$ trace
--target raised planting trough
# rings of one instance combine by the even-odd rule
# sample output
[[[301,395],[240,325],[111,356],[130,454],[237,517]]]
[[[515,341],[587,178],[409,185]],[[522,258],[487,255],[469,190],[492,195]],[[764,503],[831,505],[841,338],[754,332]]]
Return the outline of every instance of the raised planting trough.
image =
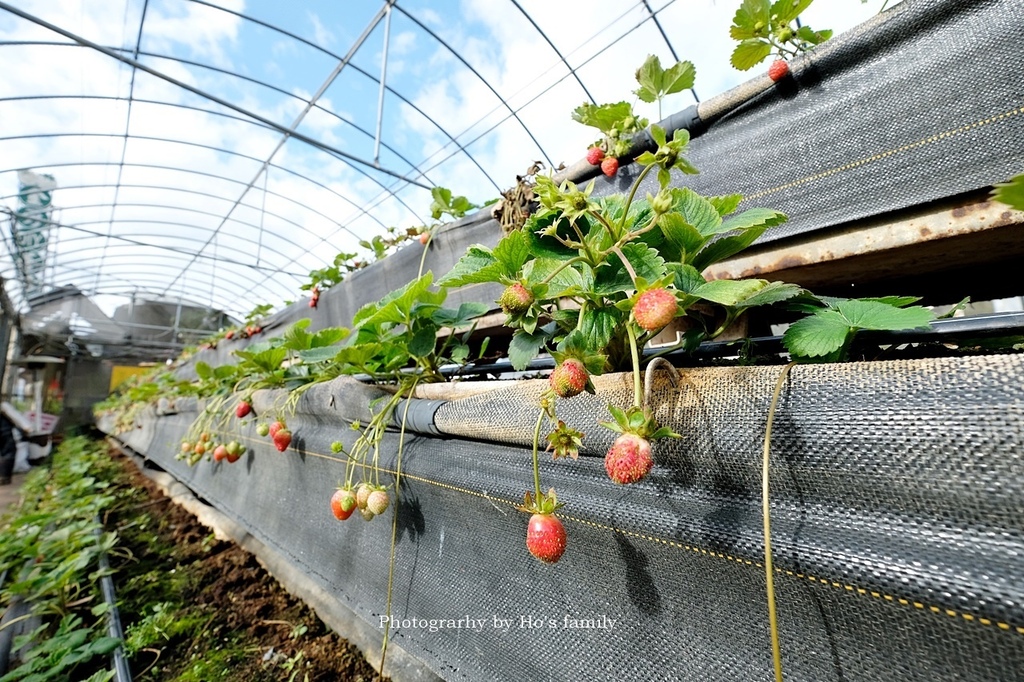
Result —
[[[658,442],[653,473],[641,483],[621,487],[608,479],[600,456],[611,442],[605,403],[627,405],[632,391],[628,374],[601,377],[597,394],[559,402],[559,417],[586,433],[586,448],[578,461],[541,457],[544,482],[559,489],[569,548],[553,567],[536,561],[524,548],[527,515],[514,509],[532,482],[530,440],[544,381],[453,384],[412,402],[403,458],[392,604],[386,611],[391,518],[334,520],[327,501],[344,474],[344,461],[330,450],[331,441],[353,442],[352,420],[368,420],[367,404],[383,391],[345,378],[316,386],[302,397],[293,416],[279,411],[284,395],[258,392],[254,407],[259,418],[286,417],[295,439],[283,454],[253,432],[254,419],[237,422],[233,433],[251,449],[239,462],[188,466],[174,456],[195,415],[196,404],[182,401],[164,415],[150,410],[116,440],[178,480],[222,514],[291,588],[306,596],[331,623],[379,660],[383,616],[393,616],[387,673],[398,679],[498,680],[642,679],[646,680],[773,679],[766,601],[761,506],[761,451],[771,391],[781,366],[660,371],[649,400],[659,420],[682,434],[682,439]],[[797,366],[786,382],[775,418],[770,474],[774,556],[784,672],[787,680],[1024,680],[1024,582],[1019,578],[1024,535],[1024,357],[1003,355],[968,358]],[[399,433],[393,432],[381,443],[381,466],[393,473]]]

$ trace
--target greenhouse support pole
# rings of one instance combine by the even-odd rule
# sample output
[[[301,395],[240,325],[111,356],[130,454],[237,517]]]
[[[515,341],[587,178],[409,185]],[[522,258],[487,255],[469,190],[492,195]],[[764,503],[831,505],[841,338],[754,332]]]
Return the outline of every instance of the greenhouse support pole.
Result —
[[[390,0],[386,5],[384,19],[384,30],[380,79],[374,151],[374,163],[379,164],[383,112],[386,83],[390,28],[392,12],[392,5],[394,0]]]

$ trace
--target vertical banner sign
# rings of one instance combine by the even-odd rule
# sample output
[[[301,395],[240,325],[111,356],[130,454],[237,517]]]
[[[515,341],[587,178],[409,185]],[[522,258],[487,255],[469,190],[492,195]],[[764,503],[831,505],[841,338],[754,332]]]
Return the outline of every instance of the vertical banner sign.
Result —
[[[19,205],[14,217],[12,228],[14,245],[17,253],[18,263],[25,289],[24,294],[27,299],[42,292],[43,282],[47,261],[49,232],[51,227],[51,209],[52,193],[56,186],[56,182],[52,175],[39,174],[28,170],[19,170],[18,174],[19,186]]]

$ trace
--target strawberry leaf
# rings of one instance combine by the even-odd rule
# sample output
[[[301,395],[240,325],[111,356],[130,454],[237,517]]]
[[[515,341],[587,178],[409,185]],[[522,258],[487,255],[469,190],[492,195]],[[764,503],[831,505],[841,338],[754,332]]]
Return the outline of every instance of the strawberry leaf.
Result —
[[[996,185],[992,195],[995,200],[1005,204],[1019,211],[1024,211],[1024,173],[1011,179],[1009,182]]]
[[[771,19],[771,5],[769,0],[743,0],[733,19],[733,24],[730,29],[730,35],[733,39],[742,40],[766,36]]]
[[[689,255],[698,252],[707,240],[696,228],[687,222],[683,216],[677,213],[666,213],[659,218],[658,225],[661,232],[672,249],[662,249],[666,257],[675,261],[685,261]]]
[[[540,348],[544,346],[550,338],[550,334],[542,328],[531,334],[522,329],[516,331],[509,345],[508,356],[513,368],[518,371],[523,371],[537,355]]]
[[[794,323],[785,331],[783,342],[788,351],[795,356],[812,358],[825,356],[838,350],[843,347],[852,330],[841,314],[834,310],[825,309]]]
[[[315,348],[331,346],[348,337],[351,332],[349,329],[341,327],[329,327],[320,330],[313,334],[309,341],[309,348]]]
[[[776,22],[787,24],[792,22],[812,4],[813,0],[777,0],[772,5],[770,9],[770,15],[774,17]]]
[[[834,34],[832,30],[815,31],[806,25],[799,28],[796,33],[797,38],[813,45],[816,45],[826,41]]]
[[[698,287],[691,293],[701,299],[727,306],[734,306],[741,301],[754,295],[768,284],[766,280],[713,280]]]
[[[609,344],[615,333],[617,327],[621,320],[621,316],[609,309],[598,309],[592,310],[588,309],[580,321],[578,329],[585,339],[588,347],[595,350],[602,350]]]
[[[487,304],[479,302],[463,302],[457,310],[449,308],[439,308],[432,313],[431,318],[434,323],[442,327],[459,327],[468,325],[472,320],[486,313],[492,307]]]
[[[731,55],[730,62],[735,68],[741,71],[747,71],[760,63],[771,54],[771,45],[767,41],[758,39],[748,39],[740,42],[736,47]]]
[[[665,95],[677,93],[692,88],[695,81],[695,68],[692,62],[688,61],[681,61],[665,70],[662,81],[663,93]]]
[[[666,274],[665,261],[657,251],[641,243],[632,242],[622,246],[622,252],[633,268],[636,275],[650,281],[659,279]],[[609,295],[634,289],[634,282],[620,259],[613,254],[598,271],[593,289],[595,293],[602,295]]]
[[[606,134],[610,132],[615,125],[632,115],[632,106],[627,102],[620,102],[616,103],[599,105],[586,103],[576,108],[571,115],[574,120],[587,126],[594,127]]]
[[[679,213],[688,224],[692,226],[703,236],[709,236],[721,232],[722,219],[714,205],[705,198],[687,187],[679,191],[672,191],[676,198],[673,208]]]
[[[721,217],[731,214],[738,208],[739,203],[743,200],[743,196],[739,194],[733,194],[731,195],[719,196],[706,198],[715,208]]]

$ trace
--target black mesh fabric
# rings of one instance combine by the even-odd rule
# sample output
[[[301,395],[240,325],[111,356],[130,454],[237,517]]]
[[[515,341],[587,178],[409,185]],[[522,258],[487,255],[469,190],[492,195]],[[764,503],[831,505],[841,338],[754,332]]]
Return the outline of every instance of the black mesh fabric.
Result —
[[[760,453],[770,394],[781,367],[685,370],[674,384],[662,371],[649,399],[661,419],[684,436],[655,446],[655,471],[641,483],[622,487],[607,479],[600,456],[583,455],[578,461],[542,459],[543,485],[557,488],[570,544],[560,563],[547,567],[529,555],[524,545],[527,516],[513,508],[532,483],[529,442],[543,381],[516,382],[490,393],[450,401],[437,412],[437,425],[451,437],[406,436],[392,613],[410,622],[397,630],[394,641],[446,680],[771,680],[772,670],[764,582],[760,503]],[[1024,680],[1024,583],[1019,579],[1024,543],[1024,393],[1020,355],[794,367],[778,407],[771,455],[773,538],[784,668],[787,680]],[[345,379],[311,389],[288,420],[298,450],[280,454],[246,427],[239,432],[255,451],[233,465],[204,462],[191,469],[173,458],[177,443],[196,414],[148,415],[124,439],[287,558],[375,627],[385,606],[391,519],[335,521],[327,505],[332,489],[344,476],[344,463],[329,451],[331,440],[353,441],[348,419],[366,420],[369,401],[381,392]],[[560,402],[559,416],[585,432],[592,452],[601,455],[612,435],[595,423],[606,418],[605,402],[626,403],[630,397],[628,376],[609,376],[598,382],[599,394]],[[430,631],[429,620],[484,620],[478,628]],[[390,432],[381,448],[382,465],[393,470],[398,438]],[[258,393],[256,411],[269,418],[283,396]],[[572,629],[573,624],[611,624],[611,628]],[[495,619],[513,620],[506,632]]]
[[[739,193],[746,197],[740,209],[763,205],[787,213],[790,221],[765,233],[760,242],[776,240],[986,187],[1024,171],[1024,42],[1020,39],[1024,16],[1022,0],[907,0],[886,11],[887,20],[864,30],[838,36],[793,64],[795,79],[778,85],[714,123],[704,135],[693,140],[685,156],[701,171],[697,176],[675,176],[674,184],[712,195]],[[595,195],[627,191],[638,170],[633,164],[623,166],[614,181],[599,177]],[[657,180],[651,174],[638,195],[657,191]]]

